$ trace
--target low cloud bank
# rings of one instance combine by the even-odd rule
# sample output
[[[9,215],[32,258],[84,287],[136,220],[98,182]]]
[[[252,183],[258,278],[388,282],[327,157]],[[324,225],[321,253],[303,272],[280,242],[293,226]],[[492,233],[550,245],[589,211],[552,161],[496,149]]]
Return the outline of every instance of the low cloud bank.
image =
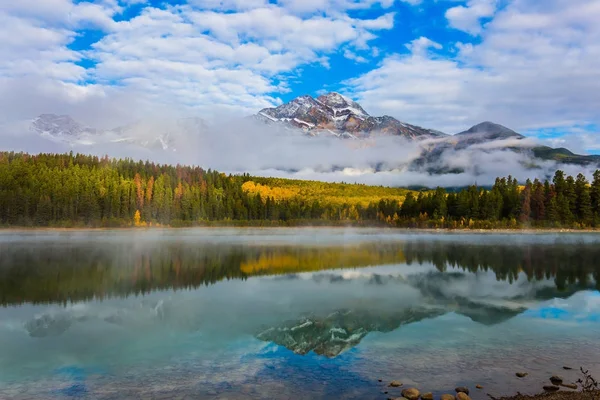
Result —
[[[591,179],[594,168],[560,164],[555,162],[534,160],[527,149],[536,143],[529,139],[492,141],[457,150],[454,146],[440,147],[440,139],[417,142],[398,137],[379,135],[363,140],[344,140],[325,134],[311,138],[298,131],[263,124],[252,119],[239,119],[220,124],[204,125],[196,120],[168,120],[150,119],[128,129],[124,134],[129,134],[130,141],[113,142],[114,136],[103,134],[91,137],[96,144],[80,144],[41,137],[24,123],[5,125],[0,140],[0,149],[32,152],[73,152],[148,160],[163,163],[201,166],[229,173],[249,173],[253,175],[392,186],[438,186],[491,185],[496,177],[512,175],[521,181],[537,178],[543,179],[551,177],[557,169],[563,169],[566,173],[575,175],[582,172]],[[438,149],[436,155],[418,168],[415,163],[426,149]],[[505,146],[524,147],[524,152],[509,151]],[[458,173],[439,172],[441,171],[463,171]]]

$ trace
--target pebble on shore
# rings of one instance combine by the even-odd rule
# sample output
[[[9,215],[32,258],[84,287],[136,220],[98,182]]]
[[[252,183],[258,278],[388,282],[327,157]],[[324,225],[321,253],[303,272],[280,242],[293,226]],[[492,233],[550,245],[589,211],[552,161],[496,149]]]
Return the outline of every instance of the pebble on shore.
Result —
[[[462,392],[458,392],[456,396],[456,399],[459,400],[471,400],[471,399],[466,393]]]
[[[418,389],[414,388],[407,388],[401,391],[401,393],[403,397],[409,400],[418,400],[420,396],[420,393]]]

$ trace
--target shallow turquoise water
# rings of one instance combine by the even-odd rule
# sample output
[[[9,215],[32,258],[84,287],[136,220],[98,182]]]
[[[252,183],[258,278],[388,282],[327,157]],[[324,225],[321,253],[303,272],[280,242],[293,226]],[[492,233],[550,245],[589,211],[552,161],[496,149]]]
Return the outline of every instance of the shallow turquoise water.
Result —
[[[600,236],[591,234],[543,235],[412,234],[388,230],[291,229],[195,229],[154,231],[1,232],[0,244],[0,399],[119,399],[123,398],[258,399],[385,399],[385,382],[397,379],[426,391],[444,393],[459,385],[485,385],[485,390],[473,393],[474,399],[495,395],[538,392],[551,374],[559,373],[572,382],[578,378],[577,371],[563,371],[562,365],[584,366],[600,377]],[[514,377],[515,371],[529,371],[525,381]]]

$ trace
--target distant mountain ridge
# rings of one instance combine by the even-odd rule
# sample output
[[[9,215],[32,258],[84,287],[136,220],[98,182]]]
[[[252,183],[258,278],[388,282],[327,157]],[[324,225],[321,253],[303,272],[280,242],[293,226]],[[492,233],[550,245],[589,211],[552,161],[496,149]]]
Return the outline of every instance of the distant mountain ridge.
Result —
[[[105,130],[88,127],[76,121],[69,115],[43,114],[31,121],[30,130],[48,139],[73,145],[92,145],[106,143],[128,143],[151,149],[176,150],[176,145],[181,141],[185,142],[186,135],[195,135],[208,129],[208,125],[202,118],[186,118],[156,121],[150,120],[140,120],[128,125]]]
[[[259,125],[281,128],[309,136],[327,136],[341,139],[358,140],[386,136],[398,137],[418,143],[422,149],[422,155],[410,163],[409,167],[424,169],[432,174],[457,173],[462,169],[448,165],[443,156],[448,151],[476,150],[484,153],[499,150],[506,150],[524,154],[532,166],[549,160],[567,164],[586,165],[600,165],[600,156],[576,154],[564,148],[557,149],[538,145],[517,132],[499,124],[488,121],[477,124],[466,130],[453,135],[403,122],[386,115],[378,117],[371,116],[359,103],[339,93],[333,92],[314,98],[308,95],[301,96],[277,107],[263,109],[249,118]],[[31,121],[30,130],[49,140],[71,145],[128,144],[152,150],[172,151],[189,146],[202,135],[214,128],[201,118],[188,118],[165,120],[141,120],[129,125],[106,130],[95,129],[78,122],[68,115],[43,114]],[[380,165],[375,162],[373,169],[380,171]],[[398,164],[390,168],[398,168],[404,160],[399,160]],[[341,168],[354,166],[345,164]],[[220,127],[214,127],[216,133]],[[248,121],[240,117],[240,121]]]

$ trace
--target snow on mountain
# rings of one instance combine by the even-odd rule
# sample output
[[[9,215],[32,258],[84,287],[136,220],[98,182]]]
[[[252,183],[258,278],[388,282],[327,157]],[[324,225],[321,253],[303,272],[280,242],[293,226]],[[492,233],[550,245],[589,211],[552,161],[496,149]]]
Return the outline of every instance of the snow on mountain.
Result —
[[[94,137],[99,133],[96,129],[88,127],[76,121],[68,115],[42,114],[32,121],[30,129],[44,137],[48,138],[55,141],[68,142],[83,144],[94,144]]]
[[[100,130],[88,127],[78,122],[66,115],[42,114],[31,122],[30,130],[52,141],[66,143],[72,145],[89,145],[115,143],[124,143],[135,144],[146,148],[176,151],[178,146],[183,146],[189,139],[208,129],[205,121],[199,118],[187,118],[168,120],[154,120],[150,119],[138,121],[132,124],[107,130]]]
[[[312,136],[327,134],[342,138],[363,138],[378,134],[401,136],[411,139],[420,139],[446,136],[440,132],[408,124],[389,116],[377,117],[370,116],[358,103],[349,98],[338,93],[333,92],[320,96],[316,99],[307,95],[296,98],[289,102],[274,108],[267,108],[260,111],[255,118],[268,124],[280,124],[292,128],[300,128]]]

